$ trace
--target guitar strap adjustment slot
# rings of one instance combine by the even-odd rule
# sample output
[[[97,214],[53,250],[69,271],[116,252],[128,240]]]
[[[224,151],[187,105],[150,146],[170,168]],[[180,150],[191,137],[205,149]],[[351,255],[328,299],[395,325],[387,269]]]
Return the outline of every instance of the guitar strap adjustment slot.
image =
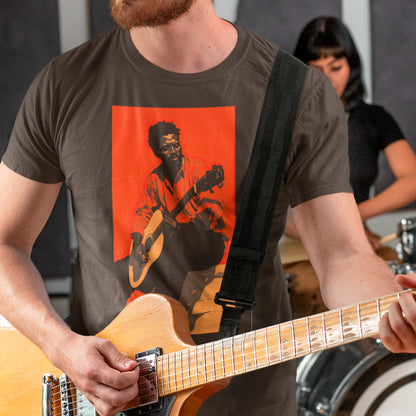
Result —
[[[241,309],[242,311],[249,310],[253,310],[255,306],[256,302],[255,300],[251,302],[249,301],[240,300],[233,298],[228,298],[224,296],[218,296],[221,294],[217,293],[215,296],[214,302],[219,305],[223,306],[225,308],[237,309]]]

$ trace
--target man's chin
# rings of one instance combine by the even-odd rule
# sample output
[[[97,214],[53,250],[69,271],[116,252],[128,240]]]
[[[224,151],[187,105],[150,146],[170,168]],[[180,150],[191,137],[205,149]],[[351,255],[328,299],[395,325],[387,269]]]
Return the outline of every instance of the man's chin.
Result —
[[[154,27],[167,25],[181,16],[188,11],[194,2],[194,0],[152,0],[136,2],[137,1],[110,0],[111,14],[114,20],[121,28],[126,29],[145,27]]]

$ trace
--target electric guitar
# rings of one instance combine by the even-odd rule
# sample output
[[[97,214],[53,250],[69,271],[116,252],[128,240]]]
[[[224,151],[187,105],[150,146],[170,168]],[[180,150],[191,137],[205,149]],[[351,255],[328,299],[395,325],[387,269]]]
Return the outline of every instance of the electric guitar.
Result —
[[[193,344],[188,327],[187,315],[181,304],[167,297],[151,294],[142,296],[131,303],[102,331],[97,336],[111,340],[121,352],[137,361],[140,368],[139,391],[138,399],[128,404],[120,415],[127,416],[139,415],[158,416],[188,416],[195,415],[203,401],[220,389],[225,387],[231,377],[372,336],[377,335],[379,321],[392,303],[398,300],[404,291],[351,306],[291,321],[197,346]],[[82,393],[63,375],[59,376],[59,370],[51,364],[39,349],[11,326],[1,326],[0,334],[0,415],[5,416],[18,415],[79,416],[96,415],[95,410]],[[416,294],[416,289],[411,289],[412,294]]]
[[[129,263],[129,280],[132,288],[136,288],[143,282],[150,268],[160,256],[163,250],[164,238],[162,230],[162,225],[165,215],[174,220],[177,216],[196,195],[202,192],[210,190],[216,186],[221,187],[224,179],[224,172],[221,165],[214,165],[211,170],[206,172],[204,176],[200,178],[194,186],[190,188],[181,200],[171,212],[164,212],[160,210],[156,210],[153,214],[149,222],[145,228],[142,243],[145,251],[144,256],[146,260],[141,260],[136,258],[133,253],[133,241],[130,246]]]

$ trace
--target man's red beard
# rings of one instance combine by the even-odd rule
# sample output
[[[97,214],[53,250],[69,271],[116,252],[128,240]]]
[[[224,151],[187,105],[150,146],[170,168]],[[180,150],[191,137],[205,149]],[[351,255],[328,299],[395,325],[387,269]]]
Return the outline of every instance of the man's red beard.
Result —
[[[189,10],[195,0],[110,0],[111,13],[113,18],[120,27],[124,29],[130,29],[134,27],[138,27],[151,26],[151,27],[165,25],[176,19]]]

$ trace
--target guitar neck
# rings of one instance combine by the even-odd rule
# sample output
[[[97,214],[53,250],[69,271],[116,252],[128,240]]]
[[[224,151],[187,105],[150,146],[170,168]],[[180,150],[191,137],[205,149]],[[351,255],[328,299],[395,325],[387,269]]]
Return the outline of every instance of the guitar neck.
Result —
[[[242,374],[269,366],[372,336],[377,335],[379,322],[382,316],[388,309],[391,304],[399,299],[403,292],[386,296],[354,305],[291,321],[217,341],[196,346],[191,348],[160,356],[157,363],[159,395],[165,396],[204,384]],[[408,290],[416,294],[416,289]]]
[[[197,188],[195,184],[184,196],[170,213],[170,217],[173,219],[177,218],[176,217],[184,208],[189,202],[197,193]]]

